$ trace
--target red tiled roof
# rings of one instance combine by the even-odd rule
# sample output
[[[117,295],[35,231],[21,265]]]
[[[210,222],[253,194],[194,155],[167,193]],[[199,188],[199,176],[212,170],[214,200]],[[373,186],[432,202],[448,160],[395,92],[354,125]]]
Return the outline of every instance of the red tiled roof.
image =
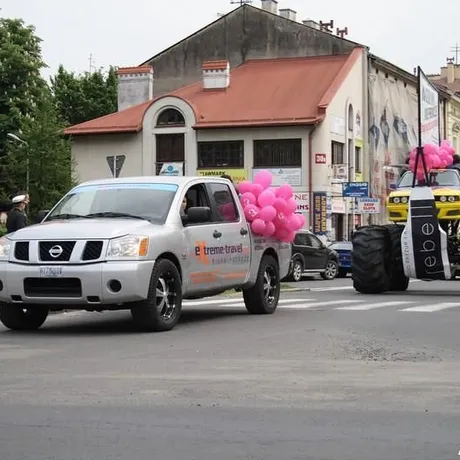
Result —
[[[118,68],[116,72],[118,76],[119,75],[122,74],[143,73],[149,73],[153,71],[153,70],[152,66],[146,65],[143,66],[129,67]]]
[[[230,86],[224,91],[204,90],[201,81],[179,89],[167,95],[181,98],[188,102],[194,110],[197,122],[195,128],[260,126],[305,125],[316,123],[324,118],[326,109],[364,48],[355,48],[350,55],[271,59],[250,60],[231,70]],[[63,132],[70,135],[140,131],[145,113],[154,100],[134,107],[68,128]]]
[[[205,61],[202,66],[202,70],[225,70],[229,64],[229,60],[220,60],[218,61]]]

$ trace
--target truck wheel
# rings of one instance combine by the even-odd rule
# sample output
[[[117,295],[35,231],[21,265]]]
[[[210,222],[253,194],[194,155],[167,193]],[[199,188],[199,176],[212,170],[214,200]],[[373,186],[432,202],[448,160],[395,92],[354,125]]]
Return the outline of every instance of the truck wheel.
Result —
[[[136,325],[142,330],[149,332],[161,332],[171,330],[177,323],[181,315],[182,303],[182,285],[180,275],[178,270],[174,263],[166,259],[159,259],[156,263],[152,272],[147,299],[137,303],[131,309],[132,318]]]
[[[276,311],[280,294],[280,286],[279,267],[277,262],[273,256],[266,255],[262,257],[257,276],[256,283],[250,288],[243,290],[243,297],[247,311],[251,314],[271,314]]]
[[[30,306],[26,308],[23,306],[12,304],[3,304],[0,305],[0,320],[4,326],[12,330],[27,331],[37,330],[41,327],[47,318],[49,313],[49,308],[39,305]]]
[[[291,278],[293,282],[300,282],[302,278],[303,270],[304,270],[302,261],[298,259],[297,259],[293,262]]]
[[[389,233],[386,227],[382,226],[364,226],[356,230],[353,235],[352,266],[352,277],[354,290],[366,294],[378,294],[388,291],[390,284],[390,258],[389,256],[391,245]]]
[[[400,291],[399,292],[407,290],[409,283],[409,278],[405,275],[402,256],[401,236],[405,226],[394,224],[386,225],[389,231],[391,243],[391,252],[390,250],[391,262],[390,283],[389,290],[392,291]]]

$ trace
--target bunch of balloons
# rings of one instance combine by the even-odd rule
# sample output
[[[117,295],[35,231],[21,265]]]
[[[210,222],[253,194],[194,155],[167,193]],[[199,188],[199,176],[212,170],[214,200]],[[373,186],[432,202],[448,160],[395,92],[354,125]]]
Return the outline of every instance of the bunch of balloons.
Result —
[[[455,150],[448,140],[443,140],[440,146],[433,144],[425,144],[423,147],[423,151],[427,172],[429,172],[433,169],[443,169],[453,164],[453,155],[455,154]],[[420,157],[417,167],[417,171],[415,172],[416,155],[417,149],[415,148],[410,152],[409,163],[410,170],[415,173],[418,180],[423,180],[424,176],[424,171],[422,159]]]
[[[253,183],[246,181],[241,182],[238,186],[238,191],[246,218],[250,223],[251,229],[254,234],[268,237],[272,237],[283,242],[292,242],[297,231],[305,225],[305,217],[301,214],[296,214],[297,207],[297,203],[293,196],[293,192],[292,187],[288,184],[281,185],[280,187],[271,187],[272,181],[272,174],[266,170],[262,170],[255,175]]]

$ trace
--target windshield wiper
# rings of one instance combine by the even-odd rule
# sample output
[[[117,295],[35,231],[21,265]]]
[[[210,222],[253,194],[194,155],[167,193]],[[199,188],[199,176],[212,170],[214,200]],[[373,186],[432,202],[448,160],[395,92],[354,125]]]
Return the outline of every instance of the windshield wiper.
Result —
[[[106,218],[132,218],[134,219],[149,220],[145,217],[144,217],[137,215],[127,213],[117,212],[97,212],[99,213],[94,213],[88,214],[83,217],[92,218],[99,218],[97,217]]]
[[[57,219],[71,219],[82,218],[86,218],[89,216],[76,214],[62,213],[64,214],[59,214],[53,215],[49,217],[46,219],[47,221]]]

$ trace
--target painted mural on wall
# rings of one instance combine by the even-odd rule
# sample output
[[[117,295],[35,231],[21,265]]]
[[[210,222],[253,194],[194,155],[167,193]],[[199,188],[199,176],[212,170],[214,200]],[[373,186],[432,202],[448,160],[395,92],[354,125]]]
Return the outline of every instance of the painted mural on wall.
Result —
[[[371,156],[374,160],[372,167],[372,177],[371,192],[373,197],[380,200],[382,212],[377,218],[381,224],[387,221],[386,216],[385,201],[388,194],[399,178],[402,169],[390,166],[404,164],[409,152],[417,142],[417,122],[418,116],[416,87],[404,87],[403,83],[386,77],[382,72],[369,75],[369,145]]]

